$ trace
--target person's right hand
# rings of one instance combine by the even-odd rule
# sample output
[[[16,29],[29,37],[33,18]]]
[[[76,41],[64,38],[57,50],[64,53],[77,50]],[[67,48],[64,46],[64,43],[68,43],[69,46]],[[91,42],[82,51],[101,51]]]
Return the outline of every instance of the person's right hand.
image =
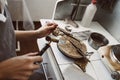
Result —
[[[33,73],[33,70],[40,68],[40,65],[36,64],[33,63],[37,62],[41,62],[42,61],[42,57],[38,56],[34,56],[38,53],[31,53],[21,56],[14,57],[9,59],[2,62],[0,62],[0,78],[1,76],[0,80],[2,79],[3,80],[9,79],[12,80],[28,80],[29,76]]]

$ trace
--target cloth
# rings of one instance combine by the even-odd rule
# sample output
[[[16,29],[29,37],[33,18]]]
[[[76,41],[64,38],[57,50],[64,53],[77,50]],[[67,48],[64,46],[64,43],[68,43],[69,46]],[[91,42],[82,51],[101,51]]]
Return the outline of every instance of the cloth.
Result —
[[[92,32],[89,30],[86,31],[76,32],[74,32],[72,33],[74,37],[81,41],[88,40],[89,37]]]
[[[15,41],[16,38],[15,37],[14,30],[11,18],[6,6],[4,8],[4,15],[6,18],[6,22],[4,22],[0,21],[0,61],[2,61],[12,57],[16,56],[16,51],[15,53],[16,46],[15,48],[16,43],[15,45],[16,39]]]

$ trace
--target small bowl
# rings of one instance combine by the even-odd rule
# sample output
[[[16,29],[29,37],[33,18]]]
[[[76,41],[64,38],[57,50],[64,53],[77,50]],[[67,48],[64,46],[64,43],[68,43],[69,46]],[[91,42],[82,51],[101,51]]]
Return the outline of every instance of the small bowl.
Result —
[[[91,33],[89,38],[88,41],[89,45],[96,50],[97,50],[102,46],[104,46],[108,44],[109,43],[108,39],[101,34],[96,32],[92,32],[94,33]]]
[[[110,56],[112,61],[116,63],[119,63],[120,65],[120,45],[113,45],[111,49]]]

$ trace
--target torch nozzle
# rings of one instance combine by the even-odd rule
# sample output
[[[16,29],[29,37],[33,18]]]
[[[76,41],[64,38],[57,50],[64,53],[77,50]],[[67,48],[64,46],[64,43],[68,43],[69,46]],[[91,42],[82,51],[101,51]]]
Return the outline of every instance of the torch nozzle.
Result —
[[[55,42],[58,43],[60,41],[56,38],[51,36],[46,36],[46,40],[49,41]]]

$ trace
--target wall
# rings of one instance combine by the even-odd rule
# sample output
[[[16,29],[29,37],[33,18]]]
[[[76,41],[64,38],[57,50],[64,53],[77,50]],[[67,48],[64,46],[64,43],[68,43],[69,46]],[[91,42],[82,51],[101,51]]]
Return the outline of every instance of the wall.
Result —
[[[36,21],[37,20],[38,22],[39,19],[46,18],[52,18],[52,16],[54,8],[56,1],[57,0],[26,0],[26,3],[27,5],[32,18],[32,19]]]
[[[104,28],[108,30],[120,43],[120,8],[119,10],[120,6],[120,0],[117,0],[117,2],[115,6],[113,11],[111,12],[105,11],[107,10],[99,9],[98,7],[98,12],[97,12],[96,16],[97,22],[98,20],[100,24],[104,26]]]
[[[56,0],[7,0],[9,5],[10,12],[12,16],[13,20],[22,20],[23,12],[22,13],[23,9],[23,6],[22,8],[23,4],[23,1],[27,2],[26,3],[26,7],[27,6],[31,16],[34,21],[39,21],[39,19],[46,18],[52,18],[52,16],[54,8],[56,1]]]

